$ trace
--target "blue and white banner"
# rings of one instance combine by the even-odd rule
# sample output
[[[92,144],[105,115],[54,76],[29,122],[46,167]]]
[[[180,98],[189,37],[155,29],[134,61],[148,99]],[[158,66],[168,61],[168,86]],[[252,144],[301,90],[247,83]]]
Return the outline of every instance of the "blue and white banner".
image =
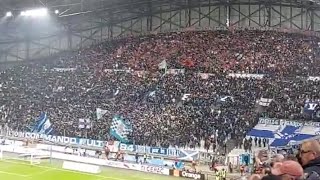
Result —
[[[42,112],[36,121],[32,131],[34,133],[44,134],[49,135],[53,130],[52,125],[46,113],[44,112]]]
[[[72,137],[58,136],[49,135],[36,133],[28,132],[23,132],[11,131],[6,135],[9,137],[25,138],[32,139],[41,139],[49,142],[58,143],[66,145],[80,145],[92,147],[97,147],[101,148],[104,147],[105,143],[104,141],[98,140],[89,139]]]
[[[169,157],[173,158],[177,158],[180,160],[186,160],[191,161],[198,158],[199,152],[197,151],[191,151],[178,148],[168,148],[154,147],[137,145],[127,144],[121,143],[119,146],[119,150],[133,152],[131,153],[135,153],[144,154],[145,153],[153,155],[160,155]]]
[[[112,122],[110,129],[110,135],[114,137],[121,142],[125,143],[129,143],[128,135],[132,132],[132,126],[126,122],[125,121],[122,116],[117,115],[113,117]]]
[[[268,118],[260,118],[259,122],[247,135],[252,137],[267,138],[270,140],[270,146],[276,147],[289,145],[289,143],[300,141],[314,137],[320,135],[320,122],[305,122],[291,121]]]
[[[142,154],[146,153],[150,155],[158,155],[165,156],[168,158],[176,158],[182,160],[191,161],[198,158],[199,151],[194,151],[186,150],[179,148],[165,148],[145,146],[120,143],[119,141],[114,141],[113,143],[107,146],[114,152],[121,150],[133,153],[137,153]],[[43,134],[28,132],[9,131],[7,135],[9,137],[23,138],[34,139],[39,139],[59,144],[68,145],[80,145],[90,147],[101,148],[105,147],[106,143],[105,141],[73,137],[57,136]]]

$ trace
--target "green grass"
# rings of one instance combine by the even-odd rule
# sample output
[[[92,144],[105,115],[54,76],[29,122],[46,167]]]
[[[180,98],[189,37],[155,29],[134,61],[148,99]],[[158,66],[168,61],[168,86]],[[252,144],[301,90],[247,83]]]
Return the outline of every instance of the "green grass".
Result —
[[[84,173],[66,170],[62,169],[62,163],[60,162],[51,163],[45,162],[38,165],[31,165],[27,162],[12,160],[0,160],[0,180],[173,180],[182,179],[176,177],[151,174],[136,171],[132,171],[120,169],[110,168],[103,168],[101,174],[94,174]]]

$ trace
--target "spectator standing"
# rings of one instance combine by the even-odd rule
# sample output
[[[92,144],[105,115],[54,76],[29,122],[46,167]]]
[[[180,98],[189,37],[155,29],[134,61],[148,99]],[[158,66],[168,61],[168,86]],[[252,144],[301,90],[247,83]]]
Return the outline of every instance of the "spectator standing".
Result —
[[[139,161],[139,154],[137,153],[136,152],[135,157],[136,163],[140,162]]]
[[[302,144],[300,149],[298,159],[301,164],[302,164],[304,171],[306,174],[306,179],[309,180],[320,179],[320,145],[318,141],[314,140],[309,140],[311,141],[307,141]]]
[[[256,136],[254,139],[255,146],[257,146],[257,140],[258,140]]]
[[[264,149],[266,146],[266,142],[267,142],[266,138],[263,138],[263,145]]]
[[[260,148],[261,146],[261,141],[262,141],[260,137],[258,140],[258,144]]]
[[[143,157],[144,160],[143,163],[147,163],[147,154],[145,153]]]

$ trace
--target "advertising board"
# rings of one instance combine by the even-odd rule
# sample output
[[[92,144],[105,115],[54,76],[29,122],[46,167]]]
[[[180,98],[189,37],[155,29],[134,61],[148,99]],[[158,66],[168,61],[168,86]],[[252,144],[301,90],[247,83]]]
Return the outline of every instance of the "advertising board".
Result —
[[[205,175],[200,173],[191,172],[185,171],[174,170],[170,170],[170,175],[177,177],[190,178],[190,179],[203,180],[205,179]]]
[[[167,175],[171,174],[169,172],[169,169],[167,168],[155,166],[143,165],[141,165],[141,171],[146,172],[157,174]]]
[[[205,178],[204,179],[204,174],[190,172],[184,171],[180,171],[180,177],[195,179],[200,180],[204,180]]]

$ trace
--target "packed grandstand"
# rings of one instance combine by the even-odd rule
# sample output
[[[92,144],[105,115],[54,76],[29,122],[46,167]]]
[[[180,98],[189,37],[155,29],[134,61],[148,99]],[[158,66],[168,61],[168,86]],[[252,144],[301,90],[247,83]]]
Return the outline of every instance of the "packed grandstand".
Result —
[[[49,61],[33,62],[8,69],[1,73],[1,98],[2,124],[20,131],[28,131],[42,111],[50,115],[55,135],[76,136],[110,141],[109,131],[113,115],[121,115],[130,121],[133,126],[132,139],[136,144],[156,145],[165,147],[172,146],[200,146],[200,140],[206,140],[207,149],[212,149],[209,138],[216,133],[220,147],[229,139],[242,140],[248,131],[255,126],[260,117],[287,119],[300,119],[313,120],[302,112],[306,100],[319,101],[320,81],[311,79],[320,72],[320,61],[318,55],[320,50],[318,38],[299,34],[273,31],[245,30],[234,31],[191,31],[159,34],[140,37],[131,37],[109,41],[81,50],[76,53],[64,54]],[[90,118],[93,127],[85,131],[78,128],[79,118]],[[261,111],[256,105],[261,98],[272,99],[271,103]],[[97,107],[106,110],[102,118],[97,120],[96,111]],[[251,74],[252,77],[229,76],[236,73]],[[159,64],[166,62],[166,70],[159,71]]]
[[[233,2],[217,0],[218,5],[211,5],[211,1],[171,1],[169,13],[165,12],[166,2],[152,2],[119,0],[119,4],[100,0],[89,2],[74,0],[74,4],[57,4],[39,9],[22,9],[19,16],[17,7],[7,12],[0,22],[0,59],[0,177],[7,175],[25,178],[39,175],[42,161],[51,161],[46,168],[59,165],[65,170],[94,174],[93,179],[131,179],[138,176],[131,172],[126,177],[110,176],[110,167],[185,178],[226,180],[227,175],[235,173],[237,177],[256,173],[260,174],[287,175],[292,172],[282,173],[280,166],[297,167],[301,177],[304,169],[308,176],[320,179],[320,169],[317,177],[306,169],[311,161],[320,160],[320,108],[320,35],[316,33],[318,16],[319,4],[312,1],[284,1],[280,3],[257,1],[258,5],[244,0]],[[65,31],[42,37],[43,24],[37,29],[20,28],[20,32],[26,31],[26,37],[14,39],[10,28],[38,17],[50,16],[55,27],[64,24]],[[38,168],[33,175],[1,170],[8,163],[15,163],[19,161],[29,161]],[[126,9],[127,2],[131,7],[140,5],[144,8],[135,7],[137,12],[149,8],[150,16],[145,19],[141,18],[141,33],[135,27],[135,17],[129,21],[127,16],[134,14]],[[315,15],[304,23],[308,28],[303,27],[303,15],[301,15],[301,27],[291,28],[297,24],[293,11],[301,12],[305,9]],[[91,26],[87,17],[102,20],[100,12],[108,11],[107,23],[100,22],[99,27]],[[94,5],[115,6],[119,11],[100,9],[95,12]],[[25,62],[1,62],[15,57],[22,61],[21,54],[26,54]],[[89,27],[91,34],[75,25],[77,20]],[[291,7],[291,17],[283,20],[282,11],[288,13]],[[46,56],[40,56],[42,49],[55,52]],[[177,26],[177,18],[173,11],[180,16],[179,28],[171,28]],[[49,42],[51,37],[57,38],[59,43],[52,41],[52,48]],[[280,14],[279,23],[277,26],[274,14]],[[151,13],[159,7],[161,15]],[[25,52],[19,50],[21,43],[26,47]],[[20,163],[17,169],[30,167]],[[173,8],[179,5],[189,11]],[[239,18],[247,11],[248,17]],[[97,32],[101,33],[100,39],[95,37]],[[280,12],[270,13],[279,7]],[[32,27],[39,25],[32,20]],[[311,153],[310,158],[301,155]],[[160,19],[158,26],[154,28],[158,21],[154,17]],[[248,22],[250,27],[240,25]],[[196,22],[195,17],[196,13],[200,14]],[[213,19],[219,16],[220,23]],[[253,21],[259,26],[250,26]],[[39,48],[30,48],[38,43]],[[219,9],[218,15],[211,13]],[[202,19],[207,19],[209,23],[203,23]],[[212,25],[211,21],[217,22],[217,26]],[[257,7],[252,13],[250,7]],[[14,45],[19,44],[15,53]],[[276,168],[280,172],[270,172]],[[107,30],[101,25],[110,26]],[[93,40],[90,45],[84,43]],[[81,40],[74,40],[77,35]],[[192,6],[194,2],[198,11]],[[267,21],[260,23],[261,18]],[[239,10],[234,9],[239,4]],[[260,11],[266,14],[260,16]]]

